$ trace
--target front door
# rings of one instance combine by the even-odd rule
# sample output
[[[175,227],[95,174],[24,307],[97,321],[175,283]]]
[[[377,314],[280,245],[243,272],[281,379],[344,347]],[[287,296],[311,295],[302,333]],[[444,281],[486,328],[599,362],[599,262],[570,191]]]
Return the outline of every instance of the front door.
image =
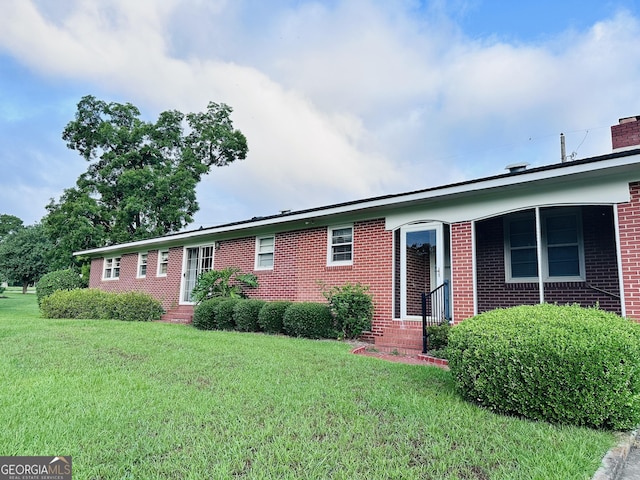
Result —
[[[420,317],[422,313],[421,304],[421,293],[431,291],[443,283],[444,277],[444,255],[443,228],[441,223],[423,223],[402,227],[400,237],[400,290],[401,318]]]

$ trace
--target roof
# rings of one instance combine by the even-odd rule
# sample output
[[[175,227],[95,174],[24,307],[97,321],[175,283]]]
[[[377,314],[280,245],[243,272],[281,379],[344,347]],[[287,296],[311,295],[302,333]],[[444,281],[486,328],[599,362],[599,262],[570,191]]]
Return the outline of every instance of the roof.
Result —
[[[149,239],[130,242],[75,252],[74,255],[96,256],[109,253],[132,251],[164,245],[179,245],[196,241],[201,237],[220,235],[278,225],[299,223],[301,225],[308,224],[310,219],[358,213],[369,210],[373,212],[419,202],[427,202],[454,196],[469,195],[482,191],[498,188],[503,188],[536,181],[542,181],[575,175],[600,177],[607,171],[636,171],[640,176],[640,148],[583,159],[548,165],[460,182],[397,194],[391,194],[295,211],[260,217],[209,227],[175,233]]]

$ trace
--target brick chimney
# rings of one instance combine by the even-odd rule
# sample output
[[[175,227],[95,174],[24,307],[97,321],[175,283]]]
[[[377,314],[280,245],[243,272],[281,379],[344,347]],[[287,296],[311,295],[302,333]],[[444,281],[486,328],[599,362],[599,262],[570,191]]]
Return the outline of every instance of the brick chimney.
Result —
[[[619,119],[619,124],[611,127],[612,146],[614,151],[629,150],[635,148],[640,148],[640,116],[634,116]]]

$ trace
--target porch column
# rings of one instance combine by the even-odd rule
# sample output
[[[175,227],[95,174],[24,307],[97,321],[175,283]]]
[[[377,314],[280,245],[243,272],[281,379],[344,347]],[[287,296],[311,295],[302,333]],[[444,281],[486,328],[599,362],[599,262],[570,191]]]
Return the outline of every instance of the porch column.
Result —
[[[473,271],[474,267],[473,258],[472,222],[463,222],[451,224],[451,255],[453,314],[453,319],[456,324],[474,315],[474,304]]]
[[[539,303],[542,304],[544,303],[544,282],[543,275],[542,242],[542,238],[540,208],[536,206],[535,211],[536,242],[537,264],[538,275],[539,297]]]

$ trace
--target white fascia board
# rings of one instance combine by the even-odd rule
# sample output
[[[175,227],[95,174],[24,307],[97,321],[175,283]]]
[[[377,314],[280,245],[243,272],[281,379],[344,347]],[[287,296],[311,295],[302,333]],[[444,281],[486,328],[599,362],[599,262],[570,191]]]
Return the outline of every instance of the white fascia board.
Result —
[[[512,174],[508,174],[433,188],[402,194],[383,196],[370,199],[311,209],[226,225],[174,234],[167,236],[74,252],[74,256],[88,256],[95,257],[116,252],[133,252],[152,247],[177,246],[198,242],[209,237],[214,241],[218,237],[236,232],[251,230],[258,230],[270,227],[274,229],[281,225],[298,223],[303,227],[307,221],[330,216],[356,214],[365,210],[384,212],[398,208],[405,204],[420,202],[425,203],[452,197],[473,195],[474,193],[534,182],[548,181],[552,179],[561,179],[568,176],[585,175],[600,179],[609,171],[624,170],[629,167],[635,167],[640,181],[640,152],[632,155],[611,155],[596,161],[576,161],[565,164],[545,166]]]

